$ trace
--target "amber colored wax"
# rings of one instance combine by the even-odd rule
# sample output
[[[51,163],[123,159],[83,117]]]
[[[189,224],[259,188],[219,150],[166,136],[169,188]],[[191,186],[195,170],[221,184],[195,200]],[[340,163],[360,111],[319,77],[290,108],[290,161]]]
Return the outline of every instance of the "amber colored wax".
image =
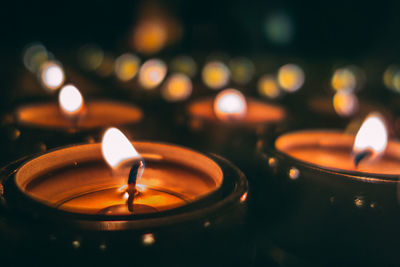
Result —
[[[364,160],[356,167],[354,163],[354,155],[352,152],[355,136],[342,133],[338,131],[318,130],[310,130],[308,131],[300,131],[286,134],[281,136],[276,140],[275,145],[277,150],[294,158],[305,163],[316,165],[322,168],[333,170],[338,170],[354,172],[359,172],[371,174],[396,175],[400,175],[400,143],[393,141],[389,141],[386,150],[382,156],[373,160]]]
[[[279,122],[283,120],[285,116],[285,112],[284,109],[278,106],[255,100],[251,99],[247,99],[247,112],[244,118],[239,120],[232,121],[228,120],[224,120],[222,121],[227,124],[246,125],[256,125]],[[190,104],[188,111],[191,117],[212,122],[222,122],[215,114],[214,109],[214,98],[208,98],[206,99],[199,100]]]
[[[100,128],[113,125],[115,126],[128,124],[137,122],[141,120],[143,116],[142,112],[139,108],[132,105],[112,101],[100,100],[96,101],[90,101],[86,103],[86,112],[77,122],[74,128],[86,130],[89,129]],[[16,120],[19,124],[24,125],[41,128],[60,129],[64,129],[66,130],[71,128],[71,121],[63,115],[58,104],[56,103],[39,103],[35,104],[27,105],[19,107],[15,112]]]
[[[19,189],[33,199],[49,206],[74,213],[121,215],[131,214],[127,207],[125,190],[129,169],[124,172],[113,173],[101,157],[100,144],[87,144],[74,146],[50,152],[31,160],[23,165],[16,174],[16,183]],[[146,166],[142,177],[138,182],[138,189],[139,193],[134,200],[134,214],[164,211],[186,205],[206,196],[218,189],[222,183],[223,177],[222,171],[214,161],[207,157],[194,151],[176,146],[152,143],[140,143],[134,143],[135,148],[141,153],[145,160]]]

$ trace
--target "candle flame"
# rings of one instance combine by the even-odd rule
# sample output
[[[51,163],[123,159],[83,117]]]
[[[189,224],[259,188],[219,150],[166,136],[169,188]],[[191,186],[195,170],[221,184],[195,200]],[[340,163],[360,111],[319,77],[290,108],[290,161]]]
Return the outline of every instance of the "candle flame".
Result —
[[[246,115],[247,109],[246,99],[241,92],[235,89],[226,89],[218,94],[214,102],[214,110],[217,117],[222,120],[235,120],[242,119]]]
[[[353,148],[353,152],[355,153],[356,157],[362,153],[366,153],[370,154],[370,159],[376,158],[383,154],[386,148],[388,139],[388,135],[386,127],[384,120],[380,114],[376,113],[372,113],[366,118],[359,130],[356,136]]]
[[[101,145],[102,149],[102,153],[105,160],[110,167],[114,169],[119,167],[124,162],[133,160],[134,159],[138,159],[142,157],[136,150],[132,144],[128,139],[121,131],[116,128],[109,128],[103,136]]]
[[[59,104],[61,109],[66,115],[74,117],[78,115],[80,113],[84,106],[84,101],[82,96],[79,90],[73,85],[69,84],[62,87],[59,94]]]

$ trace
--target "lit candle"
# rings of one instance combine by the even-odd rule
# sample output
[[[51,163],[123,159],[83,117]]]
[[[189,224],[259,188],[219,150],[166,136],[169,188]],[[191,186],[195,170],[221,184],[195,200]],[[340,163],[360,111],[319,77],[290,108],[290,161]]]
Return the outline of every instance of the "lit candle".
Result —
[[[229,252],[241,251],[244,234],[242,222],[246,213],[247,181],[243,174],[231,164],[218,156],[207,156],[186,148],[166,144],[142,142],[131,143],[117,128],[111,128],[105,134],[102,143],[75,145],[48,152],[8,168],[8,173],[2,172],[0,178],[2,190],[0,196],[4,201],[1,205],[13,219],[12,223],[1,224],[0,229],[7,231],[8,227],[19,227],[25,246],[36,252],[43,239],[48,240],[49,233],[55,242],[45,244],[39,248],[48,252],[47,248],[56,245],[57,249],[51,250],[54,255],[62,255],[69,251],[72,258],[76,260],[81,254],[72,250],[80,250],[92,260],[98,257],[118,262],[130,262],[132,258],[125,255],[133,255],[136,263],[152,263],[167,251],[169,256],[163,264],[182,263],[195,257],[199,260],[229,262],[224,255]],[[112,254],[99,254],[106,248],[111,250]],[[132,183],[136,190],[129,190]],[[176,246],[181,246],[182,250],[176,250]],[[39,238],[28,237],[38,234]],[[150,252],[151,257],[143,259]],[[177,245],[171,247],[171,242]],[[16,224],[15,220],[22,222]]]
[[[400,143],[388,139],[388,134],[383,118],[377,114],[371,114],[366,119],[355,136],[336,131],[322,130],[306,130],[280,135],[271,146],[275,149],[267,149],[266,159],[271,181],[275,186],[275,190],[268,192],[273,196],[266,201],[270,203],[279,203],[277,221],[270,229],[274,240],[278,241],[286,250],[293,246],[309,248],[302,252],[302,256],[322,262],[332,261],[345,262],[360,261],[377,262],[391,262],[397,253],[391,245],[397,239],[399,218],[398,191],[398,175],[400,171]],[[365,255],[359,248],[374,251],[373,255]],[[369,229],[380,229],[378,235],[371,235]],[[362,261],[360,258],[358,252],[363,254]],[[314,257],[316,253],[321,256]],[[334,249],[335,255],[331,255]]]

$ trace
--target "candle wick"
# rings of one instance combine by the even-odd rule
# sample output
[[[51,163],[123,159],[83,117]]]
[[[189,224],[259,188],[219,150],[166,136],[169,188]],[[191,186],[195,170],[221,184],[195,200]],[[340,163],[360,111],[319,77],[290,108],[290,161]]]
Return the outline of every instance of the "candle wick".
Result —
[[[133,212],[133,204],[136,192],[137,192],[136,188],[136,184],[140,168],[143,168],[144,164],[142,160],[138,161],[135,161],[129,173],[128,180],[128,186],[127,190],[128,196],[127,202],[129,212]]]
[[[372,155],[372,151],[368,150],[364,150],[366,151],[363,151],[359,153],[357,153],[354,157],[354,164],[356,168],[357,168],[360,162],[369,157]]]

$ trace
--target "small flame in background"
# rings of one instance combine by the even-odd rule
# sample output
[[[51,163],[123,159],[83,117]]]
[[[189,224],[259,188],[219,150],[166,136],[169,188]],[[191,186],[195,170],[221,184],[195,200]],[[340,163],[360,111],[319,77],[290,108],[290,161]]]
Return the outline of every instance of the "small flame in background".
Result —
[[[64,86],[63,86],[59,94],[59,104],[60,106],[62,111],[68,116],[73,116],[71,117],[77,116],[80,114],[84,106],[84,101],[82,96],[80,92],[74,85],[69,84]]]
[[[140,59],[136,56],[132,54],[126,53],[118,57],[115,61],[114,70],[116,75],[118,79],[124,82],[128,81],[134,78],[136,75],[139,69],[140,65]]]
[[[65,79],[65,75],[63,69],[60,64],[54,61],[48,61],[42,65],[41,69],[39,74],[41,83],[43,86],[51,91],[53,91],[59,88],[63,84]]]
[[[376,158],[382,155],[386,148],[388,140],[388,132],[383,118],[380,114],[376,113],[372,113],[365,119],[358,132],[356,136],[353,148],[353,152],[356,154],[366,151],[372,152],[370,159]]]
[[[142,87],[146,89],[151,90],[158,86],[164,79],[166,75],[167,71],[167,67],[165,63],[161,60],[157,59],[151,59],[147,61],[140,67],[139,74],[139,82]]]
[[[202,71],[202,77],[203,81],[209,88],[217,90],[227,85],[230,79],[231,74],[228,67],[223,63],[219,61],[212,61],[207,63],[204,67]]]
[[[356,95],[351,92],[347,91],[339,91],[337,92],[336,92],[333,98],[333,105],[335,110],[337,114],[341,116],[346,117],[353,115],[358,111],[359,105],[358,99]]]
[[[181,101],[185,100],[185,99],[189,98],[192,92],[192,83],[190,78],[186,75],[182,73],[174,73],[167,79],[164,85],[161,90],[161,93],[165,100],[172,102]]]
[[[235,89],[226,89],[217,95],[214,101],[214,110],[217,117],[222,120],[237,120],[241,119],[246,116],[247,108],[246,100],[241,92]]]

